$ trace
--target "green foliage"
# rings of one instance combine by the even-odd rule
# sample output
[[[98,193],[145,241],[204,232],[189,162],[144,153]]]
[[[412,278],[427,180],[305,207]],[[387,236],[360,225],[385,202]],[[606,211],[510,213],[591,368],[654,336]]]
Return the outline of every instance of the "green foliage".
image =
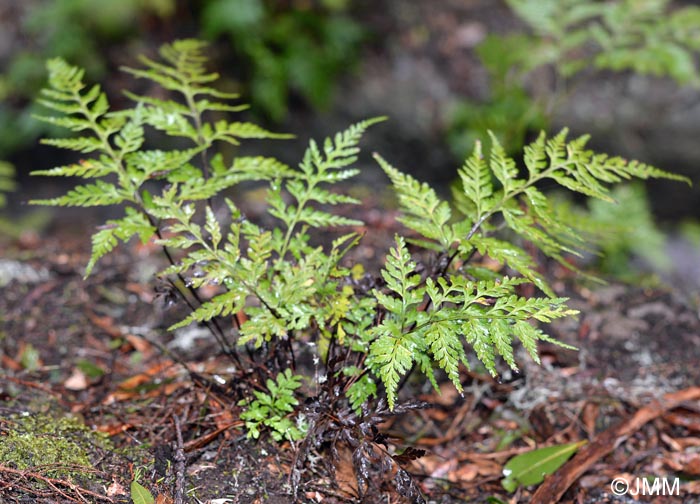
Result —
[[[14,179],[14,175],[15,171],[13,166],[9,163],[0,160],[0,207],[5,206],[6,202],[6,198],[4,193],[6,193],[14,190],[16,186]]]
[[[609,185],[628,179],[658,177],[685,180],[650,166],[592,152],[586,148],[587,137],[568,140],[566,130],[549,139],[544,133],[524,151],[524,169],[519,169],[493,134],[489,153],[478,143],[459,171],[460,182],[453,203],[441,199],[433,189],[394,168],[378,154],[374,157],[393,183],[408,235],[396,237],[377,282],[362,287],[362,269],[347,263],[347,254],[361,239],[352,228],[363,223],[340,214],[334,207],[361,203],[342,192],[340,183],[355,177],[361,136],[382,117],[363,121],[320,142],[311,140],[297,169],[265,156],[224,157],[220,145],[236,145],[248,138],[286,139],[252,124],[227,119],[242,108],[214,86],[217,75],[207,71],[202,41],[182,40],[162,47],[159,60],[142,57],[143,68],[124,69],[165,89],[154,97],[128,93],[135,106],[114,112],[101,88],[84,84],[83,71],[60,60],[49,61],[49,84],[40,102],[55,113],[39,119],[76,132],[77,136],[44,140],[48,144],[85,153],[81,163],[36,172],[48,176],[78,176],[86,181],[63,195],[36,202],[56,206],[121,205],[125,214],[102,225],[92,237],[93,250],[85,275],[97,267],[99,259],[133,236],[145,242],[154,236],[171,263],[159,276],[189,290],[188,301],[201,300],[172,330],[194,322],[208,325],[227,354],[244,367],[234,347],[246,345],[253,365],[269,377],[269,363],[278,362],[277,377],[242,401],[247,409],[241,414],[251,437],[257,438],[266,428],[276,440],[299,440],[305,436],[304,418],[297,410],[301,377],[293,373],[294,348],[305,343],[319,352],[313,357],[324,366],[335,402],[343,390],[342,407],[359,415],[378,398],[386,397],[390,410],[400,411],[397,398],[401,384],[415,367],[437,388],[441,372],[461,391],[460,373],[472,354],[495,376],[502,362],[516,370],[515,340],[537,361],[537,341],[555,342],[535,324],[575,314],[547,283],[523,241],[559,263],[588,245],[581,234],[538,187],[544,182],[605,201],[612,200]],[[260,181],[267,189],[267,213],[257,221],[242,214],[230,190],[247,181]],[[179,139],[178,148],[159,149],[157,132]],[[438,259],[431,268],[414,258],[413,252],[433,253]],[[522,295],[522,284],[533,283],[541,293],[534,298]],[[196,292],[202,286],[216,286],[216,295],[206,300]],[[216,321],[243,313],[225,332]],[[480,267],[478,260],[488,257],[502,266],[494,270]]]
[[[482,104],[464,100],[454,106],[450,117],[449,139],[454,151],[461,156],[468,151],[474,140],[484,137],[489,130],[493,131],[511,155],[521,151],[527,133],[547,128],[553,110],[565,96],[566,82],[585,70],[632,71],[636,73],[671,78],[681,85],[700,85],[697,61],[700,47],[700,7],[694,6],[671,8],[669,0],[615,0],[611,1],[579,0],[508,0],[508,5],[530,28],[530,34],[519,33],[506,36],[489,35],[475,51],[489,74],[490,94]],[[555,88],[542,91],[527,92],[522,85],[532,73],[546,67],[555,75]]]
[[[135,479],[130,483],[130,494],[131,498],[135,504],[153,504],[155,500],[150,491],[142,485]]]
[[[107,448],[111,445],[106,438],[93,432],[78,420],[74,418],[53,418],[44,414],[19,417],[10,417],[4,422],[0,438],[0,464],[13,467],[19,470],[28,469],[48,477],[61,478],[84,478],[92,464],[87,454],[96,447]]]
[[[299,95],[316,108],[326,107],[332,97],[337,77],[351,68],[357,59],[365,30],[349,16],[349,3],[345,0],[324,0],[311,4],[304,2],[276,2],[269,0],[203,0],[178,10],[176,0],[125,0],[105,3],[99,0],[39,0],[35,2],[20,2],[12,14],[18,22],[16,47],[0,76],[0,158],[22,147],[42,133],[54,134],[55,130],[30,119],[36,107],[25,105],[41,88],[45,60],[57,56],[80,65],[91,79],[104,79],[108,71],[104,55],[114,53],[123,58],[149,38],[143,30],[171,32],[175,26],[195,23],[197,32],[211,40],[225,38],[230,44],[221,46],[232,74],[252,97],[255,110],[276,119],[285,117],[290,93]]]
[[[489,36],[476,48],[476,54],[488,73],[489,83],[489,95],[482,101],[458,100],[449,111],[448,142],[453,152],[461,157],[470,151],[476,141],[485,137],[489,131],[494,132],[509,154],[517,154],[525,143],[527,133],[548,128],[549,123],[546,105],[532,96],[522,84],[526,73],[522,66],[524,61],[529,61],[530,55],[529,51],[535,39],[521,35],[512,35],[507,37]]]
[[[242,58],[249,71],[247,81],[254,106],[278,121],[286,115],[290,91],[300,94],[317,109],[327,105],[332,95],[335,78],[353,64],[357,57],[360,42],[364,35],[360,26],[346,15],[346,0],[322,0],[317,6],[287,7],[270,0],[212,0],[205,3],[201,16],[202,31],[209,38],[226,36],[234,49]]]
[[[401,221],[420,236],[414,243],[426,248],[452,253],[451,259],[459,258],[467,262],[476,253],[489,256],[520,274],[522,278],[496,277],[473,270],[468,273],[480,281],[472,281],[461,275],[450,275],[445,271],[435,279],[418,275],[402,238],[397,237],[397,246],[387,257],[387,265],[382,274],[390,293],[375,292],[376,299],[388,314],[373,331],[377,337],[370,349],[368,364],[384,383],[390,407],[394,405],[399,380],[415,364],[434,382],[432,367],[442,368],[457,388],[461,389],[458,370],[460,363],[467,364],[464,343],[470,346],[490,373],[497,374],[495,357],[500,355],[511,368],[516,369],[511,340],[517,339],[537,362],[536,341],[551,339],[528,323],[532,319],[543,322],[576,313],[565,306],[566,299],[557,297],[537,271],[535,262],[527,252],[513,241],[504,241],[495,237],[496,222],[535,246],[544,254],[568,267],[566,256],[586,246],[579,231],[558,215],[556,208],[535,185],[547,180],[572,191],[604,201],[612,201],[607,184],[619,182],[623,179],[661,177],[679,180],[685,179],[644,164],[586,150],[587,136],[567,141],[567,131],[549,139],[542,133],[534,143],[525,148],[524,158],[526,173],[524,177],[493,134],[490,155],[486,160],[479,142],[459,172],[462,187],[455,191],[455,208],[463,219],[455,219],[449,204],[439,199],[433,189],[396,170],[379,156],[375,157],[392,181],[404,216]],[[528,279],[550,297],[528,299],[517,295],[516,287]]]
[[[580,442],[561,445],[550,446],[530,451],[516,456],[509,460],[504,467],[503,472],[505,477],[502,481],[502,486],[509,492],[513,492],[520,486],[528,486],[541,483],[545,476],[552,474],[568,460],[580,448],[588,442],[581,440]]]
[[[104,58],[105,45],[118,45],[133,36],[149,15],[164,18],[173,14],[175,7],[175,0],[128,0],[106,3],[99,0],[40,0],[36,2],[19,2],[15,13],[18,33],[22,40],[32,42],[19,44],[0,76],[0,99],[6,97],[12,98],[0,106],[0,156],[23,146],[42,131],[38,122],[30,120],[35,108],[23,105],[37,93],[42,84],[45,59],[59,55],[71,61],[79,62],[92,78],[102,78],[107,70]]]
[[[588,0],[508,0],[509,5],[534,31],[538,41],[530,48],[534,50],[524,64],[531,68],[544,64],[554,64],[556,69],[564,76],[570,76],[589,66],[617,71],[631,70],[637,73],[671,77],[680,84],[700,85],[696,58],[700,45],[700,8],[696,6],[670,9],[670,0],[618,0],[611,2],[595,2]]]
[[[586,236],[594,236],[600,251],[595,267],[603,273],[631,282],[638,282],[642,280],[639,270],[630,259],[635,257],[643,260],[656,271],[667,272],[671,266],[669,258],[665,251],[666,238],[655,224],[648,201],[647,193],[642,183],[632,183],[614,187],[610,194],[615,202],[610,202],[594,199],[588,201],[587,209],[575,206],[564,200],[556,203],[560,212],[571,212],[570,218],[578,222]]]
[[[293,392],[301,386],[301,377],[294,375],[288,369],[283,372],[279,373],[276,380],[268,379],[266,383],[267,393],[259,391],[253,391],[256,399],[250,402],[243,400],[239,404],[245,406],[245,410],[241,414],[240,418],[245,421],[248,432],[248,437],[258,439],[263,425],[270,428],[272,437],[277,441],[288,440],[292,442],[303,439],[306,433],[306,427],[302,418],[298,416],[296,424],[288,416],[294,412],[294,406],[299,404]]]

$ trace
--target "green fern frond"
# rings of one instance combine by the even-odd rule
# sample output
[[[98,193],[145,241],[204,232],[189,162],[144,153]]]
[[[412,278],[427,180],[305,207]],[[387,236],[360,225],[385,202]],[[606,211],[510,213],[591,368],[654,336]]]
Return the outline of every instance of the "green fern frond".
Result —
[[[386,390],[388,404],[390,409],[394,408],[396,400],[398,387],[400,380],[411,368],[414,362],[415,345],[408,336],[403,333],[395,322],[384,322],[378,331],[379,336],[370,347],[370,356],[368,360],[368,364],[375,374],[380,377]]]
[[[465,351],[459,333],[447,324],[436,323],[429,326],[425,333],[426,343],[434,361],[440,368],[444,370],[450,380],[458,391],[462,392],[463,388],[460,381],[459,364],[461,363],[468,364]]]
[[[439,199],[432,188],[426,184],[418,182],[412,177],[399,171],[390,165],[380,156],[375,153],[374,157],[391,180],[398,197],[400,206],[405,215],[399,218],[400,222],[429,239],[438,242],[440,248],[445,249],[449,248],[454,239],[451,227],[447,225],[451,218],[451,210],[448,203]]]
[[[207,57],[202,52],[208,44],[203,41],[191,39],[177,40],[171,44],[164,44],[158,52],[165,63],[161,63],[144,56],[140,57],[140,61],[146,66],[148,70],[143,70],[124,67],[123,70],[137,77],[146,78],[158,83],[165,89],[173,91],[180,91],[186,87],[202,93],[209,93],[209,88],[202,85],[219,79],[217,73],[207,73],[206,68]]]
[[[553,296],[553,292],[541,275],[536,270],[537,265],[532,257],[521,248],[509,242],[492,237],[475,236],[470,241],[468,247],[464,247],[460,244],[460,249],[464,255],[469,254],[475,247],[481,255],[490,257],[501,264],[505,264],[529,280],[549,296]]]
[[[340,216],[309,206],[313,204],[322,204],[335,205],[341,203],[357,203],[355,199],[342,195],[334,195],[324,188],[321,184],[333,184],[358,174],[358,169],[343,169],[357,161],[358,145],[364,131],[373,125],[386,119],[381,117],[359,122],[333,137],[325,139],[323,151],[319,150],[317,142],[311,140],[300,165],[300,171],[282,174],[287,178],[271,182],[268,198],[270,206],[270,214],[281,220],[286,228],[286,233],[280,249],[282,258],[286,255],[295,231],[301,225],[308,225],[314,227],[333,227],[349,225],[360,225],[361,221]],[[283,189],[294,198],[296,204],[290,206],[282,196]]]
[[[499,214],[503,216],[506,225],[513,231],[536,246],[540,251],[566,265],[565,254],[577,254],[588,247],[581,238],[582,233],[571,221],[557,215],[557,211],[535,186],[548,178],[569,190],[610,202],[608,185],[633,178],[663,178],[690,183],[689,179],[642,163],[596,153],[586,148],[588,135],[567,141],[568,130],[564,129],[549,140],[542,131],[536,141],[525,148],[524,159],[528,176],[521,177],[513,160],[507,157],[497,138],[491,134],[492,145],[488,163],[483,158],[480,144],[476,145],[473,153],[460,171],[462,190],[457,199],[457,207],[468,220],[453,223],[454,235],[460,244],[459,248],[465,257],[475,248],[500,261],[505,262],[532,280],[545,292],[549,292],[543,282],[539,280],[524,252],[506,243],[489,241],[494,230],[488,223]],[[502,185],[497,191],[493,189],[491,175]]]
[[[379,304],[392,314],[373,330],[377,337],[370,347],[368,364],[385,386],[389,405],[392,410],[396,399],[396,392],[400,379],[411,367],[416,360],[423,361],[425,356],[425,343],[420,343],[419,335],[407,329],[423,319],[422,313],[417,310],[417,304],[423,300],[425,288],[419,286],[421,282],[420,275],[415,273],[415,264],[412,260],[403,238],[397,235],[395,239],[396,247],[391,249],[386,259],[386,264],[381,273],[391,294],[386,294],[375,289],[373,293]],[[433,375],[429,369],[423,369],[429,377]],[[421,367],[425,368],[424,361]]]
[[[253,157],[242,156],[235,158],[229,171],[242,174],[241,180],[272,180],[292,177],[295,172],[287,165],[274,158],[261,156]],[[215,171],[214,159],[212,161]],[[222,165],[223,170],[227,170]]]
[[[486,161],[483,156],[482,151],[481,142],[477,142],[471,156],[467,158],[463,166],[458,172],[462,183],[463,193],[470,205],[460,209],[464,215],[468,217],[473,222],[478,222],[486,214],[491,210],[492,206],[495,202],[492,198],[494,191],[491,172]]]
[[[275,133],[265,129],[255,124],[244,122],[229,122],[223,121],[217,121],[214,125],[214,130],[211,134],[211,139],[226,141],[234,145],[239,145],[239,139],[292,139],[295,135]]]
[[[186,318],[179,322],[170,326],[167,330],[173,331],[179,328],[184,327],[194,322],[203,322],[208,321],[220,316],[228,316],[236,314],[244,308],[246,299],[246,293],[241,289],[232,289],[209,300],[191,313]]]
[[[104,142],[97,138],[87,137],[75,137],[77,138],[55,139],[42,139],[41,142],[43,144],[65,149],[72,150],[83,153],[89,153],[101,150],[104,146]]]
[[[113,167],[109,164],[96,160],[84,160],[75,164],[57,167],[47,170],[38,170],[32,171],[32,175],[53,176],[76,177],[87,178],[99,178],[114,172]]]
[[[83,207],[115,205],[131,199],[121,190],[113,184],[99,180],[92,184],[88,184],[77,186],[65,195],[57,198],[38,200],[31,200],[30,203],[34,204],[54,206],[79,206]]]
[[[412,260],[406,246],[405,240],[401,236],[395,235],[396,247],[391,249],[386,259],[386,264],[381,273],[389,289],[395,293],[401,303],[399,310],[393,309],[389,310],[403,318],[405,318],[407,309],[422,300],[422,292],[414,290],[420,283],[420,275],[415,272],[416,264]],[[376,294],[382,294],[377,291]]]

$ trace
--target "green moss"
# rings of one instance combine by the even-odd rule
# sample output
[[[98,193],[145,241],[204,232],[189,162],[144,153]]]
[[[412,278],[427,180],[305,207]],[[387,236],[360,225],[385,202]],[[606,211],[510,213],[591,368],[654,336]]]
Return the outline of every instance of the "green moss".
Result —
[[[110,448],[110,441],[104,436],[92,431],[78,419],[73,417],[54,418],[44,414],[16,416],[3,423],[3,434],[0,438],[0,464],[23,470],[32,470],[48,477],[71,478],[88,475],[93,466],[90,460],[89,453],[97,448],[102,449]]]

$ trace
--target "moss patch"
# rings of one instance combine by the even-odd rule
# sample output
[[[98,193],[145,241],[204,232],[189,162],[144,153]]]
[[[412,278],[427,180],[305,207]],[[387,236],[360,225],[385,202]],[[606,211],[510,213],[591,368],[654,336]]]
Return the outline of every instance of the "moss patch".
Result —
[[[1,423],[0,448],[0,464],[22,470],[31,470],[48,477],[61,478],[88,478],[94,468],[88,453],[95,453],[95,448],[110,449],[111,442],[101,434],[93,432],[78,419],[73,417],[54,418],[43,413],[33,415],[19,415],[9,418]]]

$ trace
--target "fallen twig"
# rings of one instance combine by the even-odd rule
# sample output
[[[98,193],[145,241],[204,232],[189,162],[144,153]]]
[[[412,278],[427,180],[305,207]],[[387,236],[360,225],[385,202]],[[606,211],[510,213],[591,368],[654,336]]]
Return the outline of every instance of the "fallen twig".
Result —
[[[175,485],[175,495],[174,504],[184,504],[185,489],[185,482],[186,460],[185,452],[182,434],[180,420],[177,414],[173,415],[176,433],[176,445],[174,457],[176,478]]]
[[[577,455],[544,481],[533,495],[531,500],[531,504],[558,502],[562,496],[573,483],[599,460],[610,453],[648,422],[657,418],[687,401],[700,399],[700,387],[691,387],[680,391],[664,395],[660,401],[656,401],[640,409],[628,419],[620,424],[610,428],[598,435],[595,440],[579,451]]]
[[[89,496],[93,498],[108,502],[115,502],[111,498],[91,491],[81,487],[69,481],[56,478],[51,478],[30,470],[24,470],[14,469],[0,464],[0,474],[13,475],[25,479],[34,479],[44,482],[47,486],[55,491],[59,495],[71,501],[88,503],[92,502],[86,498],[85,495]],[[67,491],[62,490],[61,487],[70,489],[78,498],[75,498],[68,494]],[[26,488],[27,492],[32,489]]]

